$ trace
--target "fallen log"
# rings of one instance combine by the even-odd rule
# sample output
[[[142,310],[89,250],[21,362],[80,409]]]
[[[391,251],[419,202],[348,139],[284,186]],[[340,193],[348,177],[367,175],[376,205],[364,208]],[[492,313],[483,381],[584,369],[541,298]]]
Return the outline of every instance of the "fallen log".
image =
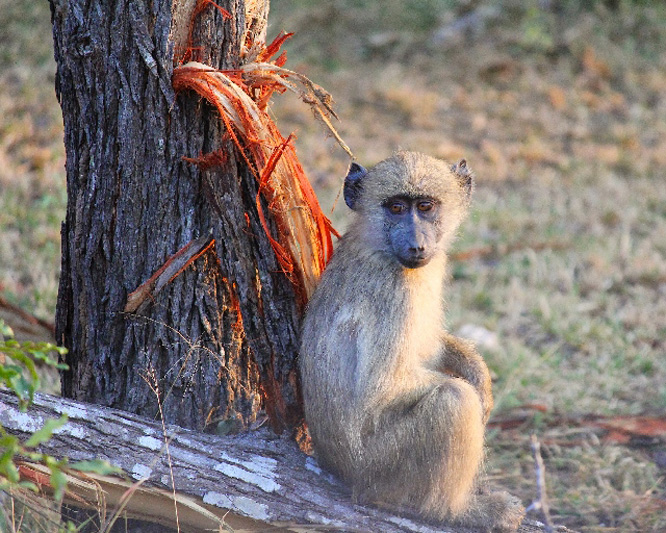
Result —
[[[320,469],[315,459],[302,453],[291,439],[278,436],[265,429],[224,437],[200,433],[175,426],[164,426],[159,422],[126,412],[42,394],[36,395],[34,403],[27,413],[20,412],[14,394],[0,389],[0,424],[10,433],[25,437],[41,427],[45,420],[67,414],[68,420],[39,450],[58,458],[66,456],[71,460],[103,459],[124,471],[125,477],[69,473],[67,499],[79,506],[84,505],[96,509],[105,506],[107,514],[122,504],[125,516],[158,523],[187,532],[199,532],[215,530],[254,531],[331,531],[434,532],[442,529],[414,518],[394,515],[384,509],[354,504],[348,490],[334,478]],[[542,523],[526,520],[520,529],[521,533],[544,532]],[[466,530],[448,527],[444,530],[454,533]],[[36,471],[39,465],[26,465]]]

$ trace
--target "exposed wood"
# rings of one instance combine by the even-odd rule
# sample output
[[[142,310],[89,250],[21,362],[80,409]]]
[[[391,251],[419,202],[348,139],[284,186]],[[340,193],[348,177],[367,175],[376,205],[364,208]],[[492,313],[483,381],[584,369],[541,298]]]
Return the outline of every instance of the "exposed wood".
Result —
[[[189,242],[175,254],[167,259],[167,261],[150,278],[134,291],[127,296],[127,303],[124,310],[127,313],[141,311],[146,301],[153,301],[159,292],[185,269],[190,264],[213,246],[215,241],[210,237],[205,236]]]
[[[378,508],[353,504],[350,493],[331,476],[321,471],[314,459],[303,454],[290,439],[278,437],[267,429],[226,437],[203,434],[171,425],[166,427],[171,468],[165,450],[165,439],[161,424],[135,415],[116,410],[38,394],[29,413],[20,413],[12,393],[0,390],[0,423],[10,432],[24,436],[40,427],[44,420],[68,413],[69,421],[43,446],[43,451],[59,458],[66,454],[71,460],[104,459],[126,472],[128,479],[93,477],[70,483],[69,488],[80,498],[85,498],[93,507],[97,505],[95,483],[104,488],[107,510],[109,514],[125,489],[136,481],[145,480],[127,507],[128,516],[161,522],[174,528],[172,480],[178,495],[182,531],[196,532],[219,528],[219,519],[239,530],[267,529],[266,523],[290,531],[381,531],[386,533],[450,531],[456,533],[464,530],[448,527],[442,529],[410,517],[396,516]],[[520,529],[522,533],[542,532],[543,528],[538,522],[526,521]],[[198,505],[207,511],[197,510]]]

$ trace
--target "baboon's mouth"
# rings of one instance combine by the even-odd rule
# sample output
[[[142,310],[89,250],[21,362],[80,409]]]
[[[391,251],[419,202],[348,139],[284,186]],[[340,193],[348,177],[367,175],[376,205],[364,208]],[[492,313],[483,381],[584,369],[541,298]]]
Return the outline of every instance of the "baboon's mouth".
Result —
[[[398,259],[402,266],[412,269],[418,268],[426,265],[430,261],[431,257],[430,255],[420,255],[411,255],[406,257],[398,256]]]

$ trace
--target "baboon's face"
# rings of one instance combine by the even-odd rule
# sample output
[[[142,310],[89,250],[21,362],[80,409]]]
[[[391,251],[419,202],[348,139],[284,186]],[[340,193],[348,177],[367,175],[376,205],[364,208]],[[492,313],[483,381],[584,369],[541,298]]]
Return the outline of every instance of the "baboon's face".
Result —
[[[437,251],[441,235],[438,222],[440,205],[436,199],[425,196],[410,197],[402,195],[398,195],[387,199],[382,205],[384,211],[387,245],[397,260],[406,268],[417,268],[425,265],[430,261]]]
[[[368,249],[385,254],[405,268],[414,269],[426,265],[438,254],[445,252],[468,208],[473,179],[472,174],[464,160],[454,165],[415,152],[399,152],[368,170],[353,162],[345,180],[344,191],[345,203],[358,214],[353,225],[352,238],[361,240]]]

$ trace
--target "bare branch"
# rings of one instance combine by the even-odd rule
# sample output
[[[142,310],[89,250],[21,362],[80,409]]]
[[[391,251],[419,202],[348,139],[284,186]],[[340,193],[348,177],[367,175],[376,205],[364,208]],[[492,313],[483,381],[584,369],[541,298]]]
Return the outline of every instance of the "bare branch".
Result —
[[[541,512],[545,525],[544,530],[548,533],[553,533],[553,527],[550,515],[549,505],[546,491],[545,474],[545,468],[540,450],[540,444],[535,434],[531,434],[531,448],[534,460],[537,489],[537,499],[528,507],[527,511],[533,510]]]

